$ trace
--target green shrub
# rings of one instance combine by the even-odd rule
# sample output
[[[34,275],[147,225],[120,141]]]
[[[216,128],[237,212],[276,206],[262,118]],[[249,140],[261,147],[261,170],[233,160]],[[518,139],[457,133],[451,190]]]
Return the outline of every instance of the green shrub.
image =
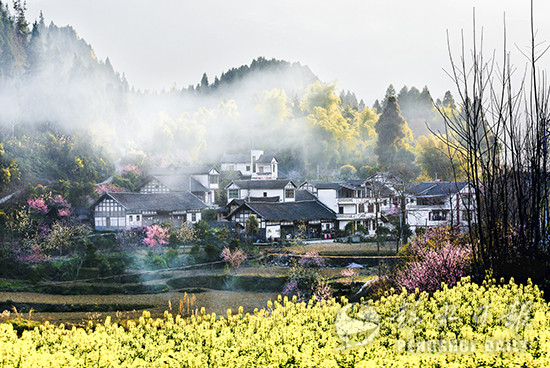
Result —
[[[150,262],[150,264],[151,268],[155,269],[155,270],[167,268],[167,263],[165,259],[159,256],[155,256]]]

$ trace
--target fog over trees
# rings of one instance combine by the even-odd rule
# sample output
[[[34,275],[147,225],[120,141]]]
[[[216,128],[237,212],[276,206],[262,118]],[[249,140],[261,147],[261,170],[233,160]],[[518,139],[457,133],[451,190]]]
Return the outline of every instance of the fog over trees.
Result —
[[[34,184],[44,181],[72,180],[76,182],[98,182],[112,174],[115,166],[130,163],[146,167],[167,165],[214,163],[226,152],[238,152],[256,148],[277,153],[284,174],[296,179],[310,178],[337,179],[344,165],[354,168],[348,176],[361,177],[377,168],[395,170],[409,179],[434,177],[446,177],[444,170],[430,167],[438,149],[432,138],[420,136],[429,135],[428,125],[436,131],[443,125],[434,108],[428,88],[402,87],[398,94],[391,85],[385,97],[371,107],[352,91],[338,90],[336,83],[322,81],[306,66],[299,63],[258,57],[249,64],[230,68],[219,76],[197,75],[197,84],[186,88],[157,91],[136,90],[108,59],[98,60],[92,47],[70,26],[60,27],[51,22],[47,25],[43,16],[32,21],[25,18],[25,2],[15,1],[12,14],[5,3],[0,3],[0,110],[2,192],[6,193],[26,183]],[[392,108],[401,110],[403,129],[394,130],[384,111],[390,95]],[[447,109],[457,108],[449,91],[442,99]],[[73,177],[82,163],[88,172],[84,177]],[[400,135],[394,139],[382,132]],[[57,149],[46,149],[49,144]]]

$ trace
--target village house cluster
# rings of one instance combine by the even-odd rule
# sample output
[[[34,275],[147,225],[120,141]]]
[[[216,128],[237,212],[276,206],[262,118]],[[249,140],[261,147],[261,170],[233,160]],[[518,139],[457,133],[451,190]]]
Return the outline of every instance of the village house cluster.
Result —
[[[418,229],[448,224],[465,227],[473,220],[472,187],[465,182],[423,182],[409,187],[400,179],[382,171],[366,179],[357,179],[338,182],[324,182],[309,180],[299,184],[290,179],[280,178],[277,157],[273,154],[266,154],[260,150],[253,150],[248,153],[224,154],[218,166],[165,167],[152,170],[137,193],[104,193],[92,206],[95,229],[100,230],[118,230],[130,227],[148,226],[154,223],[170,223],[176,227],[186,223],[192,224],[201,220],[201,211],[207,208],[217,208],[218,221],[224,221],[238,231],[245,229],[251,215],[255,216],[259,226],[258,238],[264,240],[277,239],[298,236],[329,239],[350,229],[355,232],[359,229],[368,236],[375,236],[377,228],[383,226],[392,230],[392,217],[408,225],[413,232]],[[227,172],[240,177],[232,180],[224,187],[220,188],[220,175]],[[224,206],[219,206],[219,196],[224,191],[227,199]]]

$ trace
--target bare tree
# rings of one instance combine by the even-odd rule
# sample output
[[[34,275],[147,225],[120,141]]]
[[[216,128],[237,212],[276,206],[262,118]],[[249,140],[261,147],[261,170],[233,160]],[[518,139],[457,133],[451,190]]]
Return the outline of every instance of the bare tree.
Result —
[[[445,131],[442,136],[450,151],[457,152],[460,157],[448,157],[456,163],[465,164],[467,179],[473,188],[474,213],[466,213],[475,261],[479,272],[490,269],[498,275],[510,275],[543,277],[548,256],[549,224],[548,148],[549,124],[549,91],[544,73],[538,69],[537,63],[549,48],[541,50],[535,38],[533,5],[531,1],[531,36],[529,52],[524,54],[528,61],[525,73],[516,85],[514,81],[516,69],[511,63],[510,54],[506,47],[506,27],[504,23],[504,48],[499,65],[495,51],[486,59],[483,50],[483,36],[478,36],[474,18],[471,60],[467,60],[463,33],[459,60],[453,57],[448,36],[448,45],[451,68],[448,73],[457,87],[461,112],[449,114],[439,109],[445,121]]]

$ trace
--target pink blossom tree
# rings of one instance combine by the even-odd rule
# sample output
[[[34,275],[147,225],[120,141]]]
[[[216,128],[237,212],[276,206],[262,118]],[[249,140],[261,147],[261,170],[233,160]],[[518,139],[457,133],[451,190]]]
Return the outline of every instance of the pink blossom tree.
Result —
[[[164,245],[168,244],[169,231],[161,226],[155,224],[148,227],[146,231],[146,237],[142,240],[148,247],[152,247]]]
[[[402,268],[396,272],[395,279],[398,286],[406,288],[409,292],[413,291],[417,288],[421,291],[433,292],[441,288],[442,282],[452,287],[459,281],[461,277],[466,276],[471,264],[472,253],[471,248],[468,244],[463,244],[460,236],[453,237],[450,229],[444,227],[428,230],[425,234],[415,237],[406,250],[407,255],[413,259]]]
[[[224,247],[221,253],[221,257],[224,261],[228,263],[233,270],[236,271],[247,258],[247,255],[242,250],[237,248],[232,252],[228,247]]]
[[[356,269],[352,268],[346,268],[340,272],[341,276],[345,278],[342,281],[343,284],[348,286],[350,285],[354,282],[358,275]]]
[[[50,206],[57,209],[58,216],[61,217],[66,217],[70,216],[72,209],[71,205],[70,204],[63,196],[59,195],[56,196],[52,198],[51,198],[49,202]]]
[[[27,202],[29,208],[40,213],[47,213],[48,209],[46,202],[44,198],[38,197],[36,198],[28,199]]]

